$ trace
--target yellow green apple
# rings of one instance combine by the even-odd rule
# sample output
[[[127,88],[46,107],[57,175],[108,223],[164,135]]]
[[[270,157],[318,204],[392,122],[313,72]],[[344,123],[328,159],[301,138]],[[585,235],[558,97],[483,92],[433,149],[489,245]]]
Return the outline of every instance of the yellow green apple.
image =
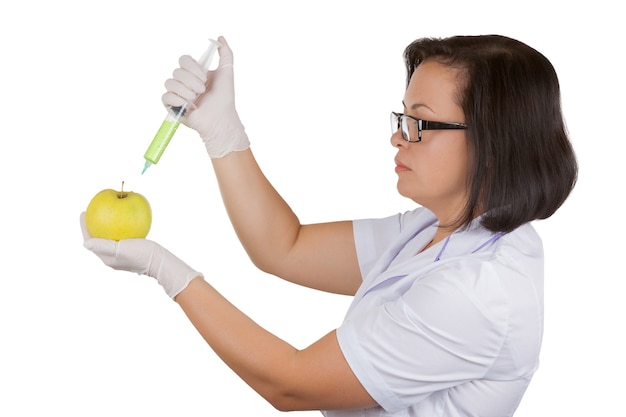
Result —
[[[150,230],[152,219],[151,207],[147,199],[142,195],[136,192],[123,190],[124,183],[123,181],[121,191],[106,189],[97,193],[89,203],[85,213],[85,224],[88,232],[91,237],[101,238],[119,241],[123,239],[138,238],[145,238]]]

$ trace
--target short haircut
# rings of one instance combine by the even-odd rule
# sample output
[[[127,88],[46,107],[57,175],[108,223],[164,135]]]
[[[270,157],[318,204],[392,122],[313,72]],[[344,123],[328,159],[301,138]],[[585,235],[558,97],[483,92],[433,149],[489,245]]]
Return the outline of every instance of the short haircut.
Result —
[[[407,74],[407,86],[414,71],[423,61],[432,60],[457,70],[459,77],[458,103],[466,117],[469,160],[468,177],[470,194],[464,212],[454,226],[466,228],[476,216],[482,213],[481,224],[489,230],[507,232],[529,221],[550,217],[567,199],[577,180],[578,166],[568,135],[561,109],[560,87],[555,69],[545,56],[522,42],[499,35],[459,36],[445,38],[422,38],[411,43],[404,51]]]

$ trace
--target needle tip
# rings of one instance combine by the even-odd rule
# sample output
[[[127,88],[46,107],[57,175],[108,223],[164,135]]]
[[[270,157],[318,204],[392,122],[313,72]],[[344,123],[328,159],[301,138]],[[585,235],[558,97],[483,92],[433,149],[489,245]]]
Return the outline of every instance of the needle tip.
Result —
[[[146,161],[143,169],[141,174],[143,175],[151,164],[149,161]]]

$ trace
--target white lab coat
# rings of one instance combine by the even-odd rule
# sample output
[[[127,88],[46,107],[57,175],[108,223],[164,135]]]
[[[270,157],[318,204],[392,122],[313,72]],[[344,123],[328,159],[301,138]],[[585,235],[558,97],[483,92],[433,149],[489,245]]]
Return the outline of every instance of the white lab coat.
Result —
[[[361,410],[323,411],[326,417],[353,416],[480,417],[503,417],[513,415],[537,366],[543,331],[543,250],[541,240],[529,223],[507,234],[495,234],[479,226],[476,220],[470,229],[453,233],[447,240],[418,253],[434,236],[437,220],[429,210],[420,209],[382,219],[358,220],[354,222],[354,234],[363,281],[337,334],[341,349],[355,375],[380,406]]]

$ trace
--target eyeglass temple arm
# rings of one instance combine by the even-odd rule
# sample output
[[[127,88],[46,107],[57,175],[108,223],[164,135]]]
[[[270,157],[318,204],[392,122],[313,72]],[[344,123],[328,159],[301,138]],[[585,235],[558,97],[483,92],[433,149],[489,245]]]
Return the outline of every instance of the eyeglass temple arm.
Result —
[[[461,123],[452,123],[442,122],[422,121],[422,127],[421,125],[422,130],[435,130],[456,129],[466,129],[468,125]]]

